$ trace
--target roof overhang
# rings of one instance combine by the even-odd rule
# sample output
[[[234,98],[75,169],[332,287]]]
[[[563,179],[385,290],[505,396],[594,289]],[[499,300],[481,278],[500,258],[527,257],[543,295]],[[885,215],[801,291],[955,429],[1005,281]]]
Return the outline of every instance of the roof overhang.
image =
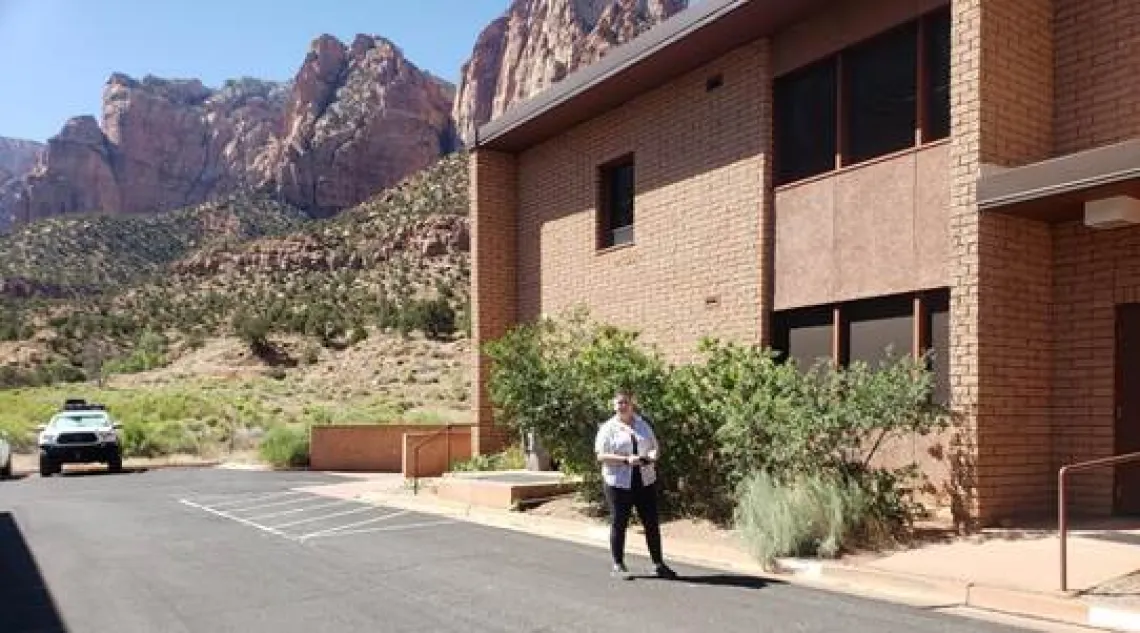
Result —
[[[1104,212],[1115,213],[1110,206],[1125,204],[1130,197],[1140,200],[1140,138],[1014,168],[986,167],[977,185],[977,200],[980,211],[1008,214],[1051,222],[1058,222],[1084,219],[1091,223],[1097,221],[1092,216]]]
[[[529,99],[515,104],[500,116],[477,129],[473,147],[512,152],[524,150],[578,124],[595,117],[758,38],[764,37],[826,5],[828,0],[703,0],[606,54],[601,60],[576,71]]]

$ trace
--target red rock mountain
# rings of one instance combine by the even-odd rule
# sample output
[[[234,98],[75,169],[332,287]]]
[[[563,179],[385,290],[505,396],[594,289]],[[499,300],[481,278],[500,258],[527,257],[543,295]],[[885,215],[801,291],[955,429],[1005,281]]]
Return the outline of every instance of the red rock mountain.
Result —
[[[13,210],[4,205],[5,201],[13,199],[16,192],[20,186],[21,180],[34,166],[44,148],[42,144],[32,141],[0,137],[0,231],[11,223]]]
[[[687,7],[688,0],[514,0],[507,13],[487,26],[477,39],[471,58],[462,68],[459,89],[453,112],[458,133],[465,143],[472,141],[476,127],[503,113],[510,105],[534,95],[579,68],[597,61],[611,49],[631,39]]]
[[[316,39],[293,81],[283,84],[253,79],[234,80],[214,91],[197,80],[135,79],[118,73],[104,84],[102,125],[90,116],[69,120],[59,134],[49,140],[43,159],[28,173],[13,205],[18,221],[28,221],[66,213],[97,211],[130,214],[183,207],[243,189],[272,190],[289,202],[323,216],[351,205],[425,167],[455,146],[450,115],[453,98],[452,87],[415,67],[394,44],[382,38],[360,35],[348,46],[328,35]]]
[[[101,122],[90,116],[72,118],[49,143],[30,173],[0,183],[0,229],[8,215],[21,222],[75,212],[145,213],[187,206],[243,190],[268,191],[316,215],[328,215],[358,203],[428,165],[457,147],[459,140],[515,102],[531,96],[687,6],[687,0],[515,0],[503,16],[490,24],[477,39],[470,61],[462,67],[460,91],[414,66],[395,44],[380,37],[361,35],[348,45],[327,34],[316,39],[292,81],[281,83],[245,78],[212,89],[193,79],[134,78],[114,73],[105,84]]]

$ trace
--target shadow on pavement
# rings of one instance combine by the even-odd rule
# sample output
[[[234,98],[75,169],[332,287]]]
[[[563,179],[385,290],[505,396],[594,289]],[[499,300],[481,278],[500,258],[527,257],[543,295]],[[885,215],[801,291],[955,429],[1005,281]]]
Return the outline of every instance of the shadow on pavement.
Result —
[[[105,469],[90,469],[66,470],[60,474],[54,476],[69,477],[112,476],[118,475],[141,474],[147,472],[149,469],[145,467],[128,467],[124,466],[121,471],[115,472]]]
[[[0,512],[0,622],[3,622],[2,630],[6,633],[67,633],[67,629],[63,622],[39,569],[12,514],[8,512]]]
[[[744,588],[749,589],[762,589],[772,585],[783,585],[785,582],[752,576],[736,574],[723,574],[689,575],[678,573],[677,577],[673,579],[660,578],[654,575],[633,575],[630,580],[639,580],[643,579],[690,584]]]

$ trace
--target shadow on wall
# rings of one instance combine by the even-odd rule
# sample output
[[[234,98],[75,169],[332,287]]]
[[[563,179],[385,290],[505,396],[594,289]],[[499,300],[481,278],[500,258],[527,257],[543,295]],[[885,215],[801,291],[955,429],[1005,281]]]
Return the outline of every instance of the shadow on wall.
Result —
[[[12,514],[8,512],[0,512],[0,619],[3,623],[2,629],[6,633],[67,633],[67,629],[60,615],[32,554]]]

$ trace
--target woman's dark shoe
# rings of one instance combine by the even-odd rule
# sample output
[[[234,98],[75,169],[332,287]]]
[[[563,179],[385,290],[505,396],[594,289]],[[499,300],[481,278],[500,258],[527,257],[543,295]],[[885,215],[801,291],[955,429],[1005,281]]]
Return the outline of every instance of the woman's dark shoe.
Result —
[[[611,576],[615,578],[619,578],[628,580],[631,578],[631,574],[624,564],[613,564],[611,571]]]
[[[679,576],[672,569],[665,564],[661,563],[654,566],[654,572],[657,577],[665,579],[675,579]]]

